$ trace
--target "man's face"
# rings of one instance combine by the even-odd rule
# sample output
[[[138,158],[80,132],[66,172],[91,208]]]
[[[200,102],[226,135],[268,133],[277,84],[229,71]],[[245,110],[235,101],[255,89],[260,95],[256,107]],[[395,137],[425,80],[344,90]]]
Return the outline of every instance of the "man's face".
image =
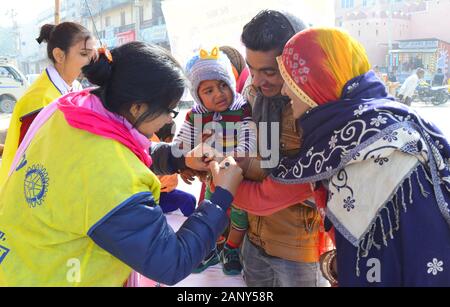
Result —
[[[249,67],[252,78],[252,85],[255,87],[260,89],[264,96],[271,97],[279,95],[283,86],[284,82],[279,71],[276,59],[277,56],[280,55],[278,50],[264,51],[256,51],[246,48],[246,58],[248,67]]]

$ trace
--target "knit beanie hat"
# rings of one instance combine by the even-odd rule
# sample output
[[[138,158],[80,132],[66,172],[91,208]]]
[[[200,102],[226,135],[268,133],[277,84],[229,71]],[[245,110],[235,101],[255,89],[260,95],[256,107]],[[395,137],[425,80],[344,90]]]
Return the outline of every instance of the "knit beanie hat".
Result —
[[[209,53],[203,49],[201,49],[199,54],[190,59],[186,67],[186,73],[191,85],[190,86],[190,91],[193,98],[197,104],[204,106],[198,94],[198,89],[201,82],[208,80],[220,80],[225,82],[231,89],[234,97],[236,96],[236,83],[232,68],[231,62],[223,52],[220,52],[218,47],[216,47]]]

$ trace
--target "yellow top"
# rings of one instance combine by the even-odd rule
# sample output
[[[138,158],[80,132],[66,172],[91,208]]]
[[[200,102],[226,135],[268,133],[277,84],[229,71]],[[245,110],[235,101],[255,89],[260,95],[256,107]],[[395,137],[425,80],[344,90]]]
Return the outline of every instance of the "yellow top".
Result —
[[[38,110],[46,106],[61,96],[62,94],[52,82],[46,69],[40,76],[29,88],[21,98],[17,102],[14,108],[7,134],[2,160],[0,167],[0,188],[6,179],[8,173],[19,145],[19,140],[21,123],[20,118],[28,114]]]
[[[159,202],[160,183],[157,178],[135,155],[132,151],[117,141],[101,137],[68,125],[62,113],[58,109],[52,116],[39,130],[29,145],[21,162],[0,190],[0,286],[122,286],[130,274],[132,269],[94,243],[87,233],[100,221],[115,210],[124,202],[139,193],[151,192],[155,201]]]

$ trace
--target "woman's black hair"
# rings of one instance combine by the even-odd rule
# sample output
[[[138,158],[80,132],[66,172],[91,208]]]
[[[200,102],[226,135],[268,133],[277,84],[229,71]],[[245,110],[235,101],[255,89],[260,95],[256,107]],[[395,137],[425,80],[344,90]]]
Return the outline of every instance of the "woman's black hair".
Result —
[[[79,24],[71,22],[64,22],[57,25],[47,24],[43,25],[40,30],[40,35],[36,40],[40,45],[43,41],[47,43],[47,54],[49,59],[54,63],[56,62],[53,54],[53,50],[58,47],[66,53],[67,53],[71,47],[81,41],[87,42],[87,40],[92,38],[91,34],[86,28]]]
[[[306,27],[302,20],[291,14],[272,10],[263,10],[256,15],[249,23],[244,26],[241,40],[246,48],[256,51],[265,51],[278,50],[280,54],[288,40],[297,33],[306,28]]]
[[[186,80],[180,65],[167,51],[158,46],[140,42],[131,42],[111,50],[112,60],[111,64],[102,52],[97,59],[93,59],[90,64],[82,68],[82,72],[90,83],[100,86],[91,92],[99,97],[107,110],[122,115],[128,114],[133,103],[145,103],[148,107],[148,111],[139,117],[133,125],[137,127],[146,119],[155,118],[176,107],[184,92]]]

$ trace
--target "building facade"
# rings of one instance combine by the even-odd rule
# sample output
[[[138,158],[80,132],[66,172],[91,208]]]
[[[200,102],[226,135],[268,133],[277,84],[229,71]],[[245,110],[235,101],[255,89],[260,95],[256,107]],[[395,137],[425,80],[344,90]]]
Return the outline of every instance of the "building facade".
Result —
[[[413,71],[412,63],[421,63],[427,71],[427,75],[433,75],[439,66],[450,74],[449,68],[440,64],[448,62],[448,59],[442,59],[447,56],[439,50],[445,50],[450,40],[449,24],[447,15],[450,10],[450,0],[335,0],[336,25],[345,29],[362,43],[365,47],[372,65],[378,65],[385,71],[397,70],[400,74],[400,79]],[[414,49],[406,49],[399,47],[414,44],[414,42],[432,42],[432,46],[437,44],[441,47],[424,49],[418,53],[413,53]],[[433,48],[436,52],[431,52]]]
[[[88,7],[84,6],[82,17],[82,22],[88,29],[97,34],[102,43],[106,44],[110,48],[118,46],[131,41],[138,40],[160,45],[170,50],[170,46],[167,35],[164,18],[161,9],[161,0],[108,0],[106,1],[93,1]]]
[[[170,51],[170,46],[164,19],[161,8],[161,0],[61,0],[60,16],[61,22],[68,21],[78,22],[88,29],[105,45],[110,48],[116,47],[131,41],[138,40],[160,45]],[[49,63],[47,57],[45,43],[38,45],[35,39],[39,34],[40,27],[47,23],[54,24],[54,9],[50,8],[39,13],[36,22],[21,27],[20,32],[23,52],[19,58],[20,68],[25,74],[31,74],[40,73]]]

